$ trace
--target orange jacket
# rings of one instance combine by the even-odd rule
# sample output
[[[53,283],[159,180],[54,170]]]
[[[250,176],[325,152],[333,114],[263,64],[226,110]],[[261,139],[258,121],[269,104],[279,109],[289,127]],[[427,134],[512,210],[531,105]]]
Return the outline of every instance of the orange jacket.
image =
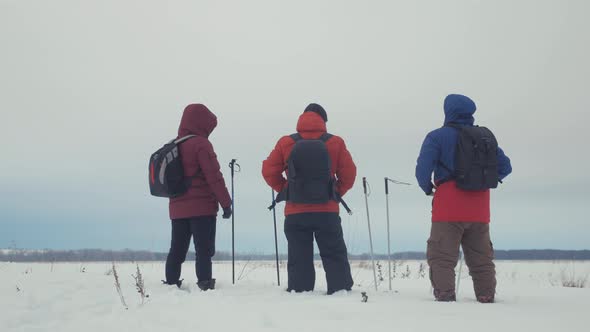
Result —
[[[356,167],[343,139],[337,136],[334,136],[325,143],[332,162],[332,173],[336,180],[336,189],[339,195],[343,196],[352,188],[356,177]],[[288,159],[295,142],[290,136],[284,136],[277,143],[274,149],[263,163],[262,168],[262,174],[268,185],[278,192],[284,189],[287,184],[287,180],[283,174],[286,171]],[[313,112],[305,112],[299,118],[297,126],[297,132],[301,135],[303,139],[317,139],[323,134],[327,132],[325,123],[319,115]],[[298,204],[287,202],[285,209],[285,215],[312,212],[339,212],[339,203],[334,200],[324,204]]]

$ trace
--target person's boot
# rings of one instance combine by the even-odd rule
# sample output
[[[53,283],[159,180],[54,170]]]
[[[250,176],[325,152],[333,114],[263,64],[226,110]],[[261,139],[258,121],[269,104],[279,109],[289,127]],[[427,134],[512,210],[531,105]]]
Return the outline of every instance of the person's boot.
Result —
[[[181,288],[181,287],[183,280],[182,278],[181,280],[179,280],[175,282],[169,282],[165,280],[162,280],[162,283],[166,285],[175,285],[179,288]]]
[[[349,287],[347,288],[343,288],[335,290],[334,289],[330,289],[327,291],[327,295],[331,295],[337,292],[342,291],[350,292],[351,290],[351,288]]]
[[[434,290],[434,292],[435,300],[439,302],[455,302],[456,300],[456,295],[454,291],[447,291],[445,292],[437,290]]]
[[[209,280],[205,280],[197,282],[198,287],[203,291],[212,290],[216,289],[215,288],[215,285],[216,279],[213,279]]]
[[[481,303],[494,303],[495,299],[493,295],[481,295],[477,297],[477,301]]]

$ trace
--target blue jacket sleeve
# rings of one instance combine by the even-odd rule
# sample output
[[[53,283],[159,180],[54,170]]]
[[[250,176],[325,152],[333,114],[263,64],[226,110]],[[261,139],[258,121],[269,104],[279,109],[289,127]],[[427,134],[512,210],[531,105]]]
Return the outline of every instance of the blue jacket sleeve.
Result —
[[[415,175],[419,185],[426,194],[430,194],[433,188],[432,179],[432,174],[440,158],[441,150],[440,144],[433,138],[431,134],[428,134],[425,139],[422,145],[419,156],[417,160],[416,173]]]
[[[500,179],[501,180],[502,180],[510,174],[512,173],[512,168],[510,159],[505,154],[503,150],[499,147],[498,146],[497,152],[498,168],[498,172]]]

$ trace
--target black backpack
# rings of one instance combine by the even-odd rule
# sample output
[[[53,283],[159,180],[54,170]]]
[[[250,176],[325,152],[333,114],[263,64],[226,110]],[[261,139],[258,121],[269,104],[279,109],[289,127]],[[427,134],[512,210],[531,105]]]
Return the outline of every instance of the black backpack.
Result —
[[[485,127],[475,126],[464,126],[453,124],[446,125],[459,130],[459,135],[456,146],[455,157],[455,170],[452,174],[452,177],[456,182],[458,188],[468,191],[480,191],[490,189],[497,188],[499,181],[497,153],[498,147],[498,143],[492,131]]]
[[[325,143],[333,136],[325,132],[319,139],[309,140],[303,140],[300,134],[294,134],[290,136],[295,142],[288,160],[288,169],[287,176],[288,184],[287,201],[304,204],[323,204],[334,198],[334,181],[331,175],[331,160]]]
[[[149,183],[151,195],[159,197],[163,197],[174,198],[183,195],[187,191],[191,184],[193,178],[186,178],[184,174],[184,170],[179,149],[179,144],[197,135],[188,135],[174,140],[167,143],[161,148],[152,154],[149,161]]]
[[[301,204],[321,204],[334,200],[342,203],[348,213],[351,213],[347,205],[336,192],[335,187],[335,181],[331,173],[331,168],[332,162],[327,148],[325,143],[334,136],[325,132],[319,139],[303,139],[299,133],[290,136],[295,142],[288,159],[287,172],[288,185],[284,191],[280,192],[270,208],[271,210],[278,202],[285,201]]]

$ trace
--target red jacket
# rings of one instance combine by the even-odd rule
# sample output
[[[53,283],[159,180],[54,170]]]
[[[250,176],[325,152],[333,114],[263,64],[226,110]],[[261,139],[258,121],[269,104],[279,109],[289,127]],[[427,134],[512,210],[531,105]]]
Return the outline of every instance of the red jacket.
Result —
[[[170,218],[175,219],[217,215],[219,203],[223,208],[231,206],[231,199],[225,184],[216,155],[208,137],[217,125],[217,118],[206,106],[199,104],[191,104],[185,108],[178,132],[178,137],[183,137],[187,135],[198,135],[180,144],[180,153],[186,177],[198,176],[192,180],[192,187],[182,196],[170,199],[169,208]]]
[[[336,190],[343,197],[352,187],[356,177],[356,167],[353,161],[350,153],[347,149],[343,139],[337,136],[333,136],[326,143],[327,148],[332,162],[332,174],[337,179],[336,186]],[[263,163],[262,170],[262,174],[268,185],[272,187],[275,191],[279,192],[285,188],[287,184],[287,180],[283,174],[286,171],[288,158],[295,142],[290,136],[284,136],[279,140],[274,149]],[[313,112],[305,112],[299,118],[297,126],[297,132],[301,135],[303,139],[316,139],[326,132],[326,125],[321,116]],[[310,212],[339,212],[339,203],[334,200],[324,204],[298,204],[287,202],[285,209],[285,215],[287,215]]]
[[[432,222],[469,222],[490,223],[490,190],[472,192],[474,191],[465,191],[457,187],[455,181],[448,181],[437,187],[434,195],[432,211]]]

